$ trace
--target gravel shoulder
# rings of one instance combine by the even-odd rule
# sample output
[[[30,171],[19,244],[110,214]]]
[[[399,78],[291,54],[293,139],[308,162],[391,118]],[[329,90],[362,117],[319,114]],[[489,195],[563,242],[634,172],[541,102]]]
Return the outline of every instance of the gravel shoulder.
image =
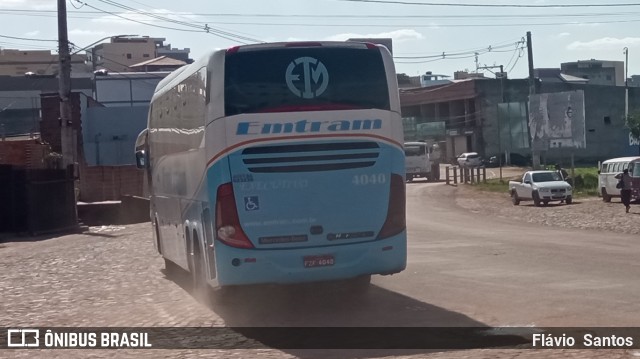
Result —
[[[620,203],[620,199],[614,198],[611,203],[606,203],[597,197],[577,199],[570,205],[554,203],[540,207],[535,207],[532,202],[522,202],[517,206],[512,204],[508,193],[499,193],[484,191],[469,185],[457,186],[455,201],[457,205],[478,215],[543,225],[590,230],[599,230],[618,233],[635,234],[640,234],[640,205],[632,204],[630,213],[625,213],[625,207]]]

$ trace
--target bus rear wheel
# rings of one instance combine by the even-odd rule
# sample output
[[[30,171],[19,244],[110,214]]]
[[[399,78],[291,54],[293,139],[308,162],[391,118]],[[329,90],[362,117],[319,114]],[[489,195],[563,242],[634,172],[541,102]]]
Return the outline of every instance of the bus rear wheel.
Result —
[[[191,256],[190,265],[190,269],[192,281],[192,289],[194,297],[199,301],[206,304],[211,300],[211,295],[210,288],[206,280],[206,272],[204,264],[204,258],[201,252],[198,236],[196,231],[194,230],[192,240]]]
[[[602,193],[602,197],[603,201],[608,203],[611,202],[611,196],[607,194],[606,188],[603,187],[601,191]]]

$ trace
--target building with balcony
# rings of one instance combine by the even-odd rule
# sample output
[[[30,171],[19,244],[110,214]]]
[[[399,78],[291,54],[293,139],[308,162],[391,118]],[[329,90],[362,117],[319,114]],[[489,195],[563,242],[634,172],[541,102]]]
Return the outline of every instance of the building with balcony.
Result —
[[[163,56],[190,63],[189,55],[190,49],[175,49],[170,46],[164,44],[165,38],[154,38],[145,36],[141,37],[133,36],[117,36],[111,38],[109,43],[98,44],[87,52],[87,60],[93,70],[97,70],[104,69],[111,72],[129,72],[136,71],[131,66],[145,62]]]
[[[561,63],[561,73],[589,80],[589,84],[594,85],[625,86],[624,61],[611,61],[590,59],[592,60],[581,60],[574,62]]]

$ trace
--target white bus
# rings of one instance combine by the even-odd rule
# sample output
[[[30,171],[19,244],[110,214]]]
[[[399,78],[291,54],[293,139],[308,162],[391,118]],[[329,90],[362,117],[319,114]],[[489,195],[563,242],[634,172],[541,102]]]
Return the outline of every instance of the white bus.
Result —
[[[402,126],[396,76],[391,55],[385,47],[358,42],[306,42],[248,45],[213,52],[196,62],[179,69],[160,82],[152,99],[147,130],[142,132],[136,146],[139,167],[146,168],[150,182],[151,216],[156,246],[170,272],[180,267],[191,272],[196,288],[220,287],[263,283],[295,283],[345,279],[366,288],[372,274],[394,274],[406,267],[405,176]]]

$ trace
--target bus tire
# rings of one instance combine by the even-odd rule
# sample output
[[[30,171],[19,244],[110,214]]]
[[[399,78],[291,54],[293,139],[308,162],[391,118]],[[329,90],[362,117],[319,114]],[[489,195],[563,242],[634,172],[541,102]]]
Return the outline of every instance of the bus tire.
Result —
[[[163,253],[162,246],[162,242],[160,236],[159,224],[158,223],[157,216],[154,222],[154,228],[156,236],[156,242],[158,253],[162,255]]]
[[[211,298],[210,288],[206,280],[206,272],[204,264],[204,258],[201,250],[198,236],[196,231],[194,229],[191,241],[192,250],[190,270],[192,281],[192,289],[194,297],[199,301],[207,305]]]
[[[608,203],[611,202],[611,196],[607,194],[606,188],[603,187],[601,191],[602,195],[602,197],[603,201]]]
[[[568,196],[567,198],[566,196],[565,203],[568,205],[572,204],[572,196]]]

